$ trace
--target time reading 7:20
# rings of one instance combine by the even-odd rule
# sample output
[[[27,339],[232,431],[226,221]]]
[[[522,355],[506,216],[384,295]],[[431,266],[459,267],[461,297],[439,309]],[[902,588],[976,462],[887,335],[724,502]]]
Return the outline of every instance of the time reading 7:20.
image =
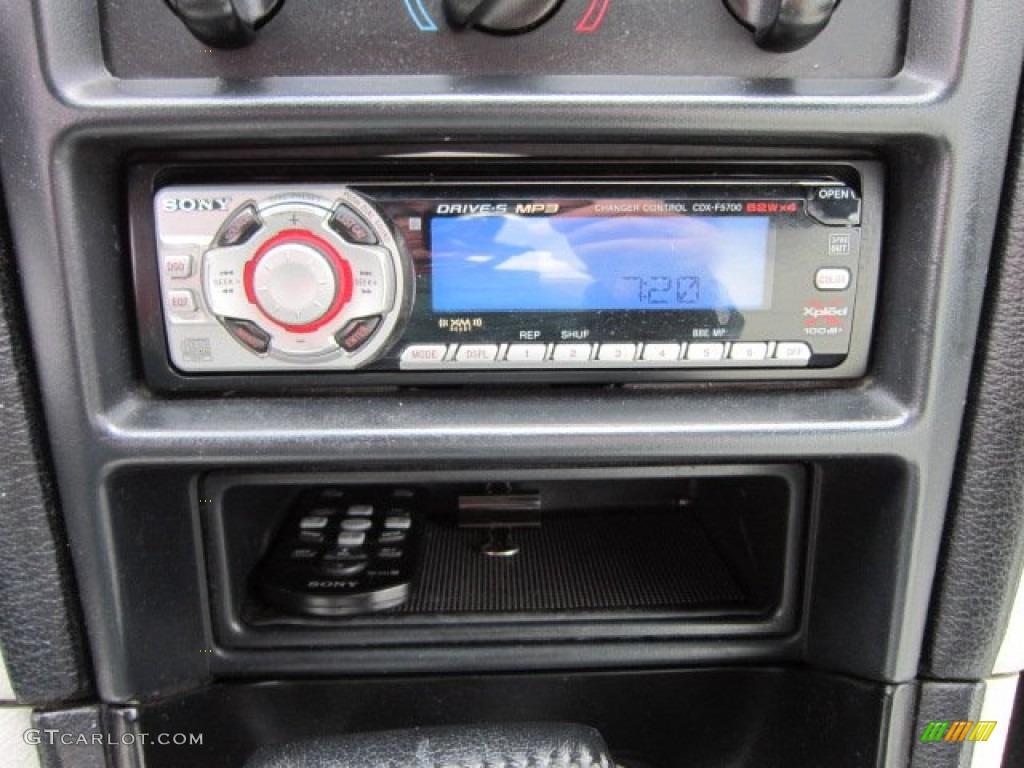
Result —
[[[673,278],[669,276],[621,276],[620,280],[630,282],[637,293],[638,301],[643,304],[655,306],[697,304],[700,300],[700,277],[684,275]]]

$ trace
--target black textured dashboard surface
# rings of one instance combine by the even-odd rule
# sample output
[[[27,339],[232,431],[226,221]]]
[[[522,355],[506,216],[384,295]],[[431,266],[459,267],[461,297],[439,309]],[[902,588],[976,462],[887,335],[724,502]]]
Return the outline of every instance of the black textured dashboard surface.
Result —
[[[97,706],[84,706],[65,710],[37,712],[33,714],[33,727],[51,734],[44,733],[39,748],[41,768],[109,768],[104,741],[113,735],[104,730],[104,716]],[[122,752],[130,751],[131,747],[125,747]]]
[[[551,723],[469,726],[449,728],[418,728],[394,731],[362,733],[266,747],[245,763],[245,768],[389,768],[402,765],[443,766],[447,768],[468,768],[482,766],[528,765],[534,768],[613,768],[613,763],[602,738],[595,729],[579,725]]]
[[[1024,183],[1024,108],[1018,104],[1017,125],[990,277],[990,286],[980,332],[972,389],[960,446],[960,456],[930,616],[930,631],[922,666],[924,675],[944,679],[983,679],[990,674],[998,652],[1024,558],[1024,357],[1021,353],[1024,342]]]
[[[893,744],[886,723],[909,714],[911,686],[892,687],[800,669],[718,667],[605,673],[471,676],[346,678],[249,684],[220,684],[172,694],[138,706],[137,728],[142,733],[176,732],[205,734],[203,745],[164,746],[151,739],[145,746],[145,768],[225,768],[244,765],[262,746],[336,738],[373,730],[474,726],[487,728],[525,722],[579,723],[597,730],[621,765],[682,768],[729,766],[787,768],[857,768],[906,765],[904,744]],[[480,768],[539,768],[543,763],[520,760],[474,762]],[[458,763],[396,760],[385,765],[396,768],[462,765]],[[882,763],[881,754],[887,745],[892,751],[892,762]],[[265,761],[246,768],[269,768]],[[360,768],[380,765],[359,762]]]
[[[59,701],[82,696],[90,687],[64,533],[48,471],[48,457],[38,440],[44,432],[20,306],[17,276],[9,248],[3,200],[0,195],[0,410],[0,639],[14,690],[20,702],[34,704]]]
[[[903,66],[889,77],[858,79],[818,77],[812,67],[789,79],[782,68],[756,77],[516,77],[241,77],[211,53],[211,77],[137,80],[118,77],[100,57],[102,30],[93,3],[11,0],[0,4],[0,83],[7,107],[0,115],[0,164],[17,193],[9,201],[42,392],[100,694],[106,702],[128,701],[208,679],[287,669],[311,673],[308,650],[258,656],[245,648],[206,653],[217,639],[201,623],[207,607],[195,532],[195,482],[201,473],[230,466],[250,470],[532,467],[563,464],[636,467],[657,463],[809,462],[819,469],[823,506],[811,534],[810,598],[798,647],[775,640],[733,648],[715,635],[688,643],[544,644],[532,668],[568,668],[587,651],[646,665],[696,659],[792,658],[887,684],[904,684],[917,675],[994,227],[1024,41],[1024,6],[1017,0],[910,3]],[[610,157],[608,147],[629,152],[787,157],[808,164],[815,154],[860,150],[887,163],[889,226],[870,378],[855,388],[715,387],[662,390],[442,390],[313,396],[295,390],[278,396],[156,397],[139,384],[125,254],[123,171],[132,153],[225,147],[296,155],[299,149],[326,145],[371,159],[392,153],[480,151]],[[486,657],[478,645],[440,658],[426,646],[389,653],[385,663],[468,669],[524,667],[524,654]],[[159,489],[117,498],[113,475],[128,470],[147,476],[168,465],[182,470]],[[138,26],[133,44],[152,48],[161,30]],[[159,599],[139,583],[158,575]],[[352,657],[324,653],[332,666]],[[875,478],[860,474],[869,456]],[[398,149],[373,151],[371,141]],[[136,535],[156,545],[140,549]]]
[[[213,49],[195,39],[161,1],[101,0],[106,64],[117,77],[209,77],[246,78],[300,75],[448,75],[478,77],[521,75],[543,78],[554,75],[643,75],[653,81],[666,75],[725,76],[760,78],[807,76],[822,78],[890,76],[900,68],[905,35],[903,2],[843,3],[819,38],[802,50],[782,55],[756,48],[751,33],[735,21],[720,0],[604,0],[566,0],[551,21],[525,35],[497,37],[476,31],[454,32],[445,25],[442,0],[380,0],[359,3],[330,0],[290,0],[247,48],[226,51]]]
[[[973,721],[979,719],[984,691],[983,684],[971,683],[924,682],[918,687],[917,710],[911,734],[912,758],[910,765],[914,768],[957,768],[968,765],[973,749],[973,744],[923,741],[922,737],[931,722]],[[1016,763],[1008,763],[1007,767],[1019,765]]]

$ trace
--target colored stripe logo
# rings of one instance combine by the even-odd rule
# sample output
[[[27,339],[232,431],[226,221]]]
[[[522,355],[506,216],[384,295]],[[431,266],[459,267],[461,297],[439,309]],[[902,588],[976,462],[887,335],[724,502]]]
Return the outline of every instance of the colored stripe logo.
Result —
[[[924,730],[920,740],[924,742],[980,742],[987,741],[997,725],[997,721],[930,721]]]

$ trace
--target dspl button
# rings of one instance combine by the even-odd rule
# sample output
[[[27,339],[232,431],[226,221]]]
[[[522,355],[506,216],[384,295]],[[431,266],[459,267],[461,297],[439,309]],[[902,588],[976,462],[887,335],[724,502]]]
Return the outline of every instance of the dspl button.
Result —
[[[456,362],[463,363],[484,363],[493,361],[497,358],[498,350],[498,345],[494,344],[464,344],[459,347],[455,357]]]

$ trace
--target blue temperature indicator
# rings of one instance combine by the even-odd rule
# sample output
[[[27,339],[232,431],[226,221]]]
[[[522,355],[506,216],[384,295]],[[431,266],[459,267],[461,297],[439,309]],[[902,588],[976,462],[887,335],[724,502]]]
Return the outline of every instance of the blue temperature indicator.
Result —
[[[404,4],[410,16],[420,31],[425,32],[438,32],[438,27],[423,4],[423,0],[404,0]]]

